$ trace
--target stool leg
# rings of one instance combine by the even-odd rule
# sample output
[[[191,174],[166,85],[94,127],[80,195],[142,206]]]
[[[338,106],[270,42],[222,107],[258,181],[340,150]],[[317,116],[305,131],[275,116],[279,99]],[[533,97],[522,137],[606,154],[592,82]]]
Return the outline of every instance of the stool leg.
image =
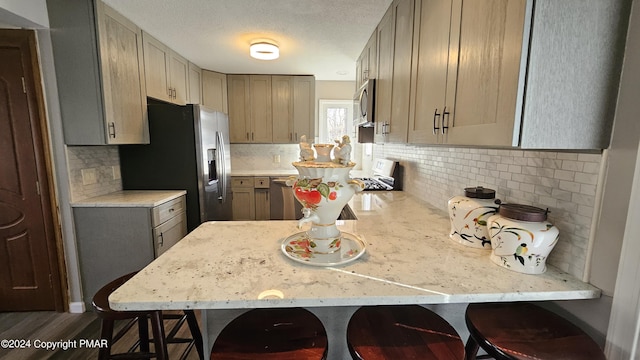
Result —
[[[151,313],[151,325],[153,334],[155,349],[156,356],[157,360],[168,360],[168,354],[167,347],[165,339],[165,334],[163,320],[161,311],[155,311]]]
[[[150,352],[149,342],[148,323],[148,319],[146,315],[138,317],[138,328],[140,348],[140,352]]]
[[[114,320],[106,319],[102,319],[101,332],[101,338],[107,341],[107,347],[100,347],[98,357],[99,360],[109,360],[111,352],[112,340],[114,325]]]
[[[471,335],[469,335],[469,337],[465,346],[465,360],[475,360],[479,349],[479,345]]]
[[[197,321],[195,314],[192,310],[183,310],[187,316],[187,320],[190,331],[194,340],[196,349],[201,360],[204,360],[203,340]]]

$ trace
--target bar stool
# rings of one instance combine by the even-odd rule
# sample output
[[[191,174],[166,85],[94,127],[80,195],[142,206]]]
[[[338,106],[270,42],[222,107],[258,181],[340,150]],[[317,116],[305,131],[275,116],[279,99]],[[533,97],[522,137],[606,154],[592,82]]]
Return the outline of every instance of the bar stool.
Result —
[[[416,305],[394,305],[392,306],[366,306],[359,309],[352,315],[347,328],[347,342],[352,359],[363,360],[402,359],[430,359],[439,360],[454,359],[459,360],[464,359],[464,345],[455,329],[445,320],[435,313],[423,307]]]
[[[590,360],[605,359],[604,354],[598,345],[582,330],[567,320],[552,312],[530,303],[522,302],[512,303],[483,303],[471,304],[466,308],[465,319],[470,335],[466,345],[467,359],[486,358],[476,356],[480,346],[490,357],[500,360],[527,359],[550,360],[563,359],[567,360],[586,359]]]
[[[187,347],[183,353],[181,359],[185,359],[192,347],[196,347],[200,359],[203,359],[202,338],[194,312],[186,309],[182,315],[174,314],[163,316],[162,311],[117,311],[110,308],[108,300],[109,295],[138,272],[134,272],[115,279],[98,290],[93,298],[92,304],[97,316],[102,320],[101,339],[107,339],[107,347],[99,348],[99,360],[103,360],[115,358],[120,359],[148,359],[154,357],[159,360],[168,359],[167,343],[188,343]],[[111,354],[112,345],[123,337],[136,322],[138,326],[138,332],[139,338],[127,353]],[[192,335],[191,339],[180,338],[176,337],[177,332],[186,320]],[[178,320],[166,337],[163,318]],[[130,320],[114,337],[114,328],[116,320]],[[153,339],[149,339],[148,324],[150,319]],[[155,352],[150,352],[149,342],[153,340]],[[139,345],[139,353],[134,351]]]
[[[239,316],[233,320],[224,328],[215,341],[211,353],[210,360],[242,360],[269,359],[288,360],[315,360],[326,359],[328,347],[327,335],[321,322],[313,313],[301,308],[288,308],[286,309],[257,309],[251,310]]]

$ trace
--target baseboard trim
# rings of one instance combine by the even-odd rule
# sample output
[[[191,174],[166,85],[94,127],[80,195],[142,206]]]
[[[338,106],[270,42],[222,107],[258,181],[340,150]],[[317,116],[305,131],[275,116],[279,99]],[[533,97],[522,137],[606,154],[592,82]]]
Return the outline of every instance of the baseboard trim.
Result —
[[[70,303],[69,304],[69,312],[72,313],[83,313],[86,311],[84,302],[72,302]]]

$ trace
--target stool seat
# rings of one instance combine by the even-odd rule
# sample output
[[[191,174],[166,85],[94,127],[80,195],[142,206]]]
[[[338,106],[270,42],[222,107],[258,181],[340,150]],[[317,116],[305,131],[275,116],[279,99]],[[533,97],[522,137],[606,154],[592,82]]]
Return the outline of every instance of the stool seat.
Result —
[[[464,345],[455,329],[444,319],[435,313],[423,307],[416,305],[396,305],[392,306],[371,306],[361,307],[352,315],[347,328],[347,339],[349,350],[353,359],[368,360],[399,359],[432,359],[436,360],[457,359],[464,359]]]
[[[287,308],[285,309],[257,309],[251,310],[237,317],[224,328],[215,341],[211,353],[211,360],[233,359],[238,360],[272,359],[285,360],[318,360],[326,358],[328,347],[327,335],[321,322],[313,313],[301,308]]]
[[[583,331],[572,323],[557,314],[530,303],[522,302],[515,303],[485,303],[471,304],[466,308],[465,319],[470,335],[467,345],[467,359],[475,359],[479,346],[496,359],[506,359],[571,360],[580,359],[589,360],[606,359],[598,344]]]

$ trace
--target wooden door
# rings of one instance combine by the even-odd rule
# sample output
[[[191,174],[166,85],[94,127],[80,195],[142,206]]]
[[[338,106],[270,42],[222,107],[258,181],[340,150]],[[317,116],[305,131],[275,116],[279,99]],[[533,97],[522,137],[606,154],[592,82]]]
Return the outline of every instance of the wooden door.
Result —
[[[391,100],[392,88],[393,66],[394,28],[393,18],[394,14],[393,7],[390,7],[383,17],[377,28],[378,50],[378,58],[377,62],[378,72],[378,76],[376,84],[375,115],[375,143],[384,142],[386,129],[391,118]]]
[[[271,81],[271,75],[250,75],[250,112],[251,134],[250,141],[256,143],[271,143],[273,130],[272,119]]]
[[[145,77],[147,96],[168,102],[172,101],[170,96],[169,59],[169,49],[163,44],[147,33],[143,33],[144,64],[145,66]]]
[[[302,136],[306,135],[308,139],[313,139],[315,135],[315,93],[315,76],[295,76],[293,82],[294,89],[293,92],[293,127],[292,142],[296,143],[300,142]]]
[[[516,116],[516,111],[526,8],[526,0],[509,1],[499,0],[463,1],[460,18],[459,34],[452,36],[453,41],[459,41],[457,61],[457,76],[455,88],[455,96],[447,96],[447,106],[451,111],[448,133],[443,141],[452,144],[505,146],[512,146],[514,123]]]
[[[292,142],[293,134],[292,128],[294,119],[293,96],[293,76],[272,76],[271,82],[272,86],[271,94],[272,100],[273,143],[288,143]]]
[[[232,204],[233,220],[256,220],[255,211],[255,205],[254,188],[233,188],[232,191],[232,197],[233,195]]]
[[[101,69],[103,85],[104,109],[109,144],[140,144],[149,142],[146,90],[143,78],[145,74],[143,56],[142,31],[133,23],[100,1],[97,3],[98,8],[101,64]]]
[[[194,64],[189,63],[189,77],[188,82],[189,86],[188,97],[188,103],[193,104],[202,104],[202,70]]]
[[[184,105],[187,103],[189,86],[188,82],[189,72],[189,65],[187,60],[173,51],[170,51],[170,62],[169,60],[170,70],[171,88],[173,92],[172,102],[179,105]]]
[[[411,81],[411,69],[413,37],[414,0],[397,0],[394,4],[394,39],[393,62],[392,68],[393,74],[391,82],[392,91],[391,104],[391,113],[390,124],[386,130],[387,134],[386,141],[393,142],[406,143],[409,119],[409,112]]]
[[[254,192],[255,214],[255,220],[270,220],[270,209],[269,188],[265,189],[255,189]]]
[[[449,44],[451,20],[452,0],[417,0],[416,4],[413,67],[412,101],[408,137],[409,143],[435,144],[441,142],[441,125],[445,104],[449,58]]]
[[[228,112],[230,127],[230,143],[245,143],[250,142],[250,118],[249,105],[250,98],[249,89],[249,75],[227,75],[228,97]]]
[[[227,75],[220,73],[207,70],[202,70],[202,104],[207,107],[224,113],[229,114],[227,96]]]
[[[0,148],[0,311],[63,310],[63,304],[53,217],[49,192],[48,170],[45,157],[42,118],[44,112],[41,94],[35,84],[40,84],[36,54],[34,32],[21,30],[0,30],[0,57],[3,61],[0,70]]]

